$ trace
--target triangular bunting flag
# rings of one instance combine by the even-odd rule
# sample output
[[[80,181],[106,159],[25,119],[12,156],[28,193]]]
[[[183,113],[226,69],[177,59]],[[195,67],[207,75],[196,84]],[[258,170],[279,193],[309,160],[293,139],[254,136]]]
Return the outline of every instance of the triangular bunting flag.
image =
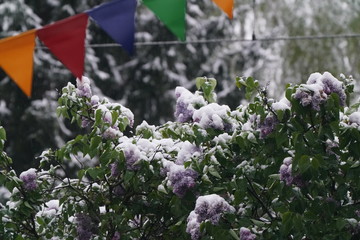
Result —
[[[153,11],[162,22],[176,35],[179,39],[184,41],[186,37],[185,17],[186,5],[186,0],[143,0],[143,4]]]
[[[85,45],[86,30],[88,21],[88,17],[85,13],[81,13],[76,15],[43,27],[37,31],[37,35],[40,39],[59,60],[78,78],[81,79],[84,71]]]
[[[34,29],[18,35],[0,40],[0,66],[12,79],[29,98],[31,96],[32,86],[33,64],[33,56],[35,45],[36,30]]]
[[[119,44],[132,55],[134,49],[135,27],[135,13],[137,4],[136,0],[116,0],[111,2],[103,4],[90,10],[86,12],[113,40]]]
[[[233,17],[233,10],[234,0],[214,0],[212,1],[218,5],[218,7],[219,7],[227,14],[230,19],[234,18]]]

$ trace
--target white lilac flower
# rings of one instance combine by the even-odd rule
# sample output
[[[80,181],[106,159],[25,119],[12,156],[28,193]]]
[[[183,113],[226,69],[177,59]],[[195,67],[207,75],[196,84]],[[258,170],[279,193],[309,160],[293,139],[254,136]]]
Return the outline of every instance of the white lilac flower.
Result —
[[[36,179],[37,179],[36,169],[32,168],[31,168],[26,171],[22,172],[19,177],[23,182],[24,188],[27,190],[32,191],[30,190],[35,190],[37,187]]]

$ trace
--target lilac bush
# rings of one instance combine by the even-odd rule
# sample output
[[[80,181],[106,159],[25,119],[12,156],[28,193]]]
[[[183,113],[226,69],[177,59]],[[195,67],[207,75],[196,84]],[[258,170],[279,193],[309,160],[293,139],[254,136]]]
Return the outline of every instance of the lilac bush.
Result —
[[[57,114],[82,128],[84,133],[71,140],[59,149],[47,149],[39,157],[40,165],[18,174],[11,167],[12,161],[3,150],[6,138],[6,131],[0,126],[0,184],[7,194],[1,194],[0,213],[0,239],[126,239],[227,239],[243,240],[266,239],[337,239],[354,240],[360,238],[360,181],[360,102],[349,105],[354,86],[352,78],[341,75],[338,79],[329,73],[312,73],[306,83],[298,85],[287,85],[283,99],[277,101],[268,97],[267,90],[251,77],[238,77],[235,84],[244,92],[249,104],[240,105],[235,109],[216,103],[216,79],[202,77],[196,79],[197,92],[193,93],[181,86],[175,89],[176,105],[174,115],[176,119],[159,126],[153,126],[144,121],[133,129],[134,119],[132,112],[122,105],[94,95],[90,87],[91,81],[85,77],[77,80],[76,86],[70,83],[62,90]]]

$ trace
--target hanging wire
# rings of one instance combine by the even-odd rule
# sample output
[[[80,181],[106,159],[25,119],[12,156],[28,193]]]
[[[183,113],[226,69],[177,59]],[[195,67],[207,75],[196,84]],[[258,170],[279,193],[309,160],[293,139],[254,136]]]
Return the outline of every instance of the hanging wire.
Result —
[[[142,42],[135,42],[134,45],[137,46],[152,46],[171,45],[175,45],[198,44],[218,43],[244,42],[250,42],[255,41],[259,42],[276,41],[285,41],[308,40],[321,40],[326,39],[349,38],[360,38],[360,34],[337,34],[335,35],[320,35],[298,36],[293,36],[271,37],[260,38],[250,39],[236,38],[228,39],[230,38],[207,39],[194,40],[180,41],[164,41]],[[87,44],[86,47],[97,48],[119,47],[120,45],[116,43],[106,43],[100,44]],[[37,46],[37,48],[45,48],[47,47],[41,46]]]
[[[252,42],[283,41],[309,40],[337,39],[338,38],[360,38],[360,34],[339,34],[335,35],[320,35],[298,36],[294,36],[272,37],[259,38],[251,39],[235,38],[231,39],[225,38],[196,40],[178,41],[164,41],[142,42],[135,42],[134,45],[137,46],[152,46],[175,45],[198,44],[219,43],[223,43],[228,42],[226,43],[237,42]],[[118,47],[122,45],[115,43],[106,43],[98,44],[86,44],[85,47],[94,48],[101,48]],[[41,49],[46,49],[48,48],[42,45],[40,46],[35,47]]]

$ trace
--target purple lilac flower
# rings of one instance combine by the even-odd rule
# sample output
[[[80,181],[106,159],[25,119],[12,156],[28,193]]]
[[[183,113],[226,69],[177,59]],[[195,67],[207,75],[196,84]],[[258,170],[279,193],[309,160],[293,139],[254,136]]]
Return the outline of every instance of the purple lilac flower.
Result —
[[[197,199],[195,208],[195,212],[198,216],[198,221],[201,222],[209,219],[212,224],[218,224],[219,221],[223,213],[228,212],[234,212],[235,210],[232,206],[227,203],[223,198],[216,194],[210,194],[212,195],[201,196]]]
[[[110,111],[106,111],[103,118],[104,122],[107,123],[111,124],[112,122],[112,115]]]
[[[260,138],[263,139],[275,130],[277,123],[278,125],[278,121],[277,118],[273,115],[269,115],[271,116],[267,116],[259,125],[260,134]]]
[[[297,91],[295,93],[294,98],[300,100],[301,105],[305,107],[306,106],[310,105],[312,102],[312,97],[310,93],[299,89],[297,89]]]
[[[283,163],[280,168],[280,179],[281,181],[285,181],[286,185],[289,186],[291,185],[294,179],[292,175],[292,158],[290,157],[288,157],[283,160]]]
[[[34,190],[37,188],[36,178],[37,179],[36,169],[32,168],[31,168],[26,171],[22,172],[19,177],[23,181],[23,185],[25,189],[29,191]]]
[[[198,197],[195,208],[189,215],[187,221],[187,225],[186,232],[190,234],[192,240],[196,240],[200,238],[201,233],[200,232],[200,226],[201,222],[208,220],[214,225],[218,224],[219,221],[223,213],[228,212],[234,213],[235,209],[230,205],[220,196],[215,194],[210,194],[212,195],[207,195]]]
[[[112,163],[111,165],[110,163],[111,173],[111,177],[115,177],[114,178],[118,176],[119,176],[120,173],[118,168],[118,164],[116,163]]]
[[[356,216],[360,218],[360,210],[356,210],[355,212]]]
[[[320,109],[320,105],[326,101],[328,95],[332,93],[336,93],[339,97],[341,106],[344,106],[346,101],[346,96],[345,92],[343,88],[343,84],[332,75],[326,71],[323,75],[317,73],[311,74],[306,84],[302,84],[297,90],[293,98],[300,100],[300,103],[304,106],[311,106],[314,110],[319,111]]]
[[[129,170],[139,170],[141,166],[137,165],[133,165],[140,159],[140,152],[136,145],[132,144],[129,144],[125,147],[124,152],[124,153],[126,161],[126,168]]]
[[[124,188],[120,185],[116,186],[115,186],[113,190],[113,194],[118,197],[123,196],[126,192]]]
[[[186,103],[179,99],[178,99],[176,103],[176,107],[175,116],[178,122],[187,122],[192,120],[192,116],[194,111],[190,108],[189,107],[189,103]]]
[[[77,225],[77,231],[78,239],[81,240],[89,240],[91,237],[95,228],[95,226],[93,222],[92,221],[91,217],[86,214],[82,213],[78,213],[77,215],[76,213],[76,219],[75,221]]]
[[[93,95],[91,98],[90,102],[92,106],[93,106],[98,104],[100,100],[98,96],[97,95]]]
[[[91,125],[92,121],[90,119],[83,117],[81,117],[81,127],[84,128],[89,127],[87,126]]]
[[[195,110],[194,106],[198,106],[198,107],[206,105],[206,103],[203,97],[199,95],[195,94],[193,94],[189,91],[186,89],[182,87],[177,87],[175,90],[175,94],[177,99],[176,103],[176,107],[175,116],[179,122],[188,122],[193,120],[193,114]]]
[[[189,189],[194,188],[196,184],[195,179],[197,178],[198,174],[197,172],[192,169],[186,168],[188,169],[184,169],[182,166],[178,166],[180,167],[175,170],[174,171],[174,166],[170,171],[168,175],[173,189],[173,191],[177,196],[182,197],[184,196]]]
[[[240,240],[254,240],[256,239],[256,235],[251,233],[251,232],[248,228],[242,227],[240,229]]]
[[[324,92],[329,95],[332,93],[336,93],[339,97],[340,101],[340,105],[343,106],[345,105],[346,97],[346,95],[341,82],[337,79],[331,74],[327,72],[325,72],[322,76],[321,81],[323,85]]]
[[[186,232],[190,234],[192,240],[196,240],[200,238],[200,223],[198,220],[198,216],[193,210],[189,215],[187,219],[187,225]]]
[[[113,240],[120,240],[121,236],[119,232],[116,231],[112,239]]]
[[[77,78],[76,81],[76,83],[77,87],[76,92],[79,97],[82,97],[91,98],[92,94],[90,86],[90,80],[86,77],[82,77],[82,79],[81,80]]]
[[[108,128],[103,132],[102,136],[106,139],[108,139],[112,140],[117,138],[121,136],[123,134],[119,131],[118,127],[114,126],[112,126]]]
[[[303,187],[305,184],[300,175],[294,176],[292,174],[292,158],[290,157],[288,157],[284,159],[279,171],[280,175],[280,180],[285,182],[287,186],[291,186],[293,184],[299,187]]]

